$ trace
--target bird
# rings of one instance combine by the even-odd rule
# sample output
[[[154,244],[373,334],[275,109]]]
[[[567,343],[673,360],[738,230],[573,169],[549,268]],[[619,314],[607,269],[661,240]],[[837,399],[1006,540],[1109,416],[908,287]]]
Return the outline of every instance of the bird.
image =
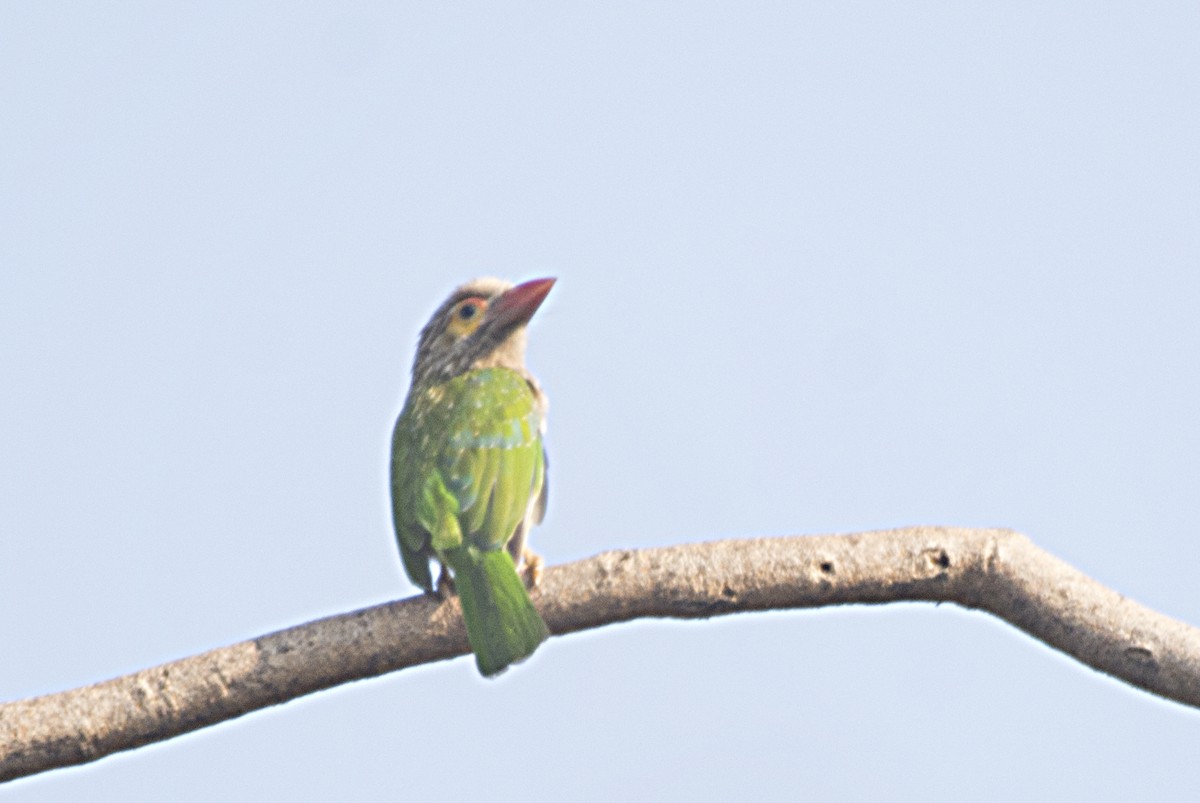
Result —
[[[547,462],[544,444],[547,397],[525,365],[526,327],[554,285],[555,278],[541,278],[515,285],[496,278],[478,278],[460,286],[440,305],[419,334],[409,390],[393,431],[390,477],[394,527],[404,568],[415,586],[443,599],[457,593],[468,638],[480,673],[490,678],[532,654],[550,633],[533,604],[522,572],[534,587],[540,582],[543,562],[526,544],[530,528],[544,519],[548,497]],[[430,566],[432,560],[441,566],[436,586]]]

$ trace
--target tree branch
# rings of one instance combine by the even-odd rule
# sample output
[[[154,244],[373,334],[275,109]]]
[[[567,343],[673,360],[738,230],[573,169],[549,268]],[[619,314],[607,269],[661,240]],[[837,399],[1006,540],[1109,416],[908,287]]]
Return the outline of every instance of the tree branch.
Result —
[[[1200,708],[1200,630],[1131,602],[1010,531],[923,527],[851,535],[733,540],[641,550],[615,551],[547,570],[533,599],[556,636],[642,617],[702,618],[744,611],[903,601],[950,602],[987,611],[1085,664],[1159,696]],[[420,596],[323,619],[79,689],[0,705],[0,781],[81,763],[171,737],[346,682],[468,653],[457,602]]]

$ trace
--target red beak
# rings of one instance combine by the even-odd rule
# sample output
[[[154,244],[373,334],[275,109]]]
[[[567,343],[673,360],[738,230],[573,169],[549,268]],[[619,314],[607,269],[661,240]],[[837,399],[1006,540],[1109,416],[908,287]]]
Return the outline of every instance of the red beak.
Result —
[[[493,325],[505,329],[526,324],[539,308],[555,283],[556,278],[543,278],[525,282],[506,291],[492,302],[488,310],[488,316]]]

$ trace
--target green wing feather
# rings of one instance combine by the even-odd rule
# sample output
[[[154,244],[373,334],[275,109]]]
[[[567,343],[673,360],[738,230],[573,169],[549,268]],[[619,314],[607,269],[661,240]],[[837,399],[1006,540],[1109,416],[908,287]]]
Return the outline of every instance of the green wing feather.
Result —
[[[533,392],[522,376],[508,369],[494,368],[472,372],[453,380],[455,401],[448,423],[450,439],[437,465],[460,504],[462,527],[467,542],[483,551],[504,547],[526,514],[531,499],[541,492],[540,484],[534,485],[543,456],[539,424],[540,415]]]

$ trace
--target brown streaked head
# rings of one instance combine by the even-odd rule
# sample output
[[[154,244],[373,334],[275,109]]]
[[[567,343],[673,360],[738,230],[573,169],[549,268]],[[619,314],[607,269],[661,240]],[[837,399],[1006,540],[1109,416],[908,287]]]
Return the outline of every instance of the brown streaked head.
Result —
[[[446,379],[476,367],[503,366],[524,372],[525,327],[547,296],[556,280],[552,278],[536,279],[517,285],[495,278],[479,278],[460,286],[445,300],[421,331],[413,371],[413,384]]]

